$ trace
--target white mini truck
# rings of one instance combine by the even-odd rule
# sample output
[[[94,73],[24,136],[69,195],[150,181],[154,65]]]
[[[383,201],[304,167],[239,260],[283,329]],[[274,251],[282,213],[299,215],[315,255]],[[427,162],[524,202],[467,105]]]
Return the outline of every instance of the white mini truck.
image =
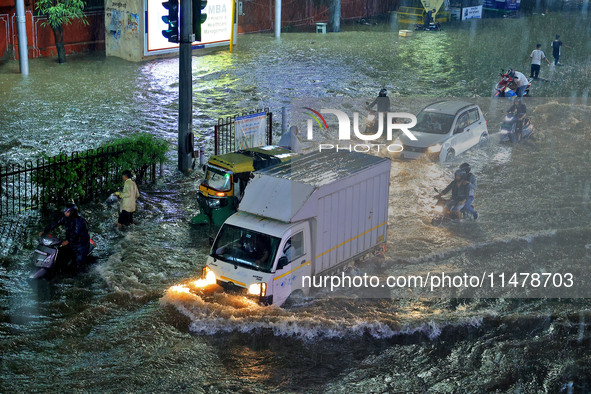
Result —
[[[203,272],[203,277],[207,283],[216,283],[228,290],[236,290],[240,293],[256,298],[259,303],[282,305],[289,296],[295,293],[308,294],[312,277],[327,275],[368,254],[385,250],[387,234],[389,185],[391,163],[389,159],[360,153],[331,151],[308,154],[271,168],[255,172],[245,191],[238,212],[228,218],[218,232]]]

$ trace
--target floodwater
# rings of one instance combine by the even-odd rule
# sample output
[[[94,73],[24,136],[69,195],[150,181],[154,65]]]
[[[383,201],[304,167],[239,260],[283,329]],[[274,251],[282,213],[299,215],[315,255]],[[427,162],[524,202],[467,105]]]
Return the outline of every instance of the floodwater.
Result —
[[[343,392],[586,392],[591,391],[590,303],[574,292],[550,299],[522,299],[526,293],[514,289],[501,298],[472,298],[461,293],[446,298],[412,297],[406,292],[382,299],[353,299],[321,293],[286,308],[261,307],[241,297],[221,294],[208,302],[194,294],[166,292],[169,287],[200,275],[214,228],[191,228],[187,221],[196,210],[195,197],[199,172],[187,177],[176,174],[173,148],[168,169],[156,185],[144,185],[136,226],[121,233],[115,231],[116,209],[99,202],[82,207],[97,245],[97,262],[85,273],[31,286],[26,280],[36,232],[42,227],[33,212],[22,215],[20,230],[2,238],[0,276],[0,379],[2,391],[126,391],[263,392],[286,391]],[[470,150],[453,162],[440,165],[424,161],[392,162],[388,246],[385,258],[366,261],[358,269],[376,275],[420,274],[429,271],[461,272],[489,268],[559,272],[591,262],[590,193],[591,109],[586,105],[590,80],[591,23],[585,13],[560,13],[516,19],[481,20],[450,26],[440,33],[419,32],[410,38],[400,38],[394,25],[353,26],[338,34],[284,34],[279,42],[270,35],[241,35],[233,54],[223,51],[193,58],[194,130],[208,148],[215,119],[267,106],[277,114],[294,97],[347,97],[372,99],[381,87],[387,87],[394,106],[415,113],[433,97],[468,97],[479,103],[486,116],[491,137],[488,145]],[[50,59],[32,60],[28,79],[19,76],[14,61],[0,66],[0,162],[19,162],[63,150],[97,146],[103,141],[139,130],[176,141],[177,59],[166,59],[135,64],[112,58],[80,55],[59,66]],[[524,62],[538,40],[546,52],[555,33],[574,49],[563,49],[563,67],[542,66],[543,81],[534,81],[528,111],[537,129],[533,138],[516,145],[501,145],[496,134],[506,102],[489,100],[500,69],[512,66],[527,72]],[[472,164],[479,181],[477,204],[481,219],[437,227],[430,225],[433,187],[444,187],[456,166],[465,160]]]

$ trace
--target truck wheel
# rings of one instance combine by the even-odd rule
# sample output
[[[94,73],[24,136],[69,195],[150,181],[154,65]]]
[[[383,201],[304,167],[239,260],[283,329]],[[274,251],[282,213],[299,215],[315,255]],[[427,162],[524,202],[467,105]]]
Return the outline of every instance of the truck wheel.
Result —
[[[298,290],[293,291],[288,297],[284,303],[283,306],[288,307],[290,307],[299,302],[304,298],[304,294],[303,291],[298,289]]]

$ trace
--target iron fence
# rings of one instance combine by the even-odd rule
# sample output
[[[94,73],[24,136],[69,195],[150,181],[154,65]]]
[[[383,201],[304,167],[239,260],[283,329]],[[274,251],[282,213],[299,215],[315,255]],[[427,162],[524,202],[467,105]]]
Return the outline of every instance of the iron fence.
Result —
[[[81,203],[90,201],[121,182],[121,171],[128,168],[122,168],[116,159],[124,153],[125,147],[116,145],[80,152],[75,152],[68,155],[63,154],[57,156],[40,158],[35,161],[28,161],[23,164],[16,164],[0,165],[0,217],[16,214],[31,209],[39,209],[44,210],[54,206],[62,205],[71,200]],[[136,180],[139,184],[146,180],[155,181],[156,175],[156,163],[154,159],[153,164],[132,170],[136,173]],[[69,184],[64,188],[64,182]]]
[[[220,118],[214,128],[214,155],[222,154],[235,151],[235,121],[237,117],[242,116],[251,115],[264,112],[267,116],[266,123],[266,142],[268,145],[272,145],[272,112],[270,112],[269,108],[265,108],[262,110],[256,110],[250,113],[245,113],[231,117]]]

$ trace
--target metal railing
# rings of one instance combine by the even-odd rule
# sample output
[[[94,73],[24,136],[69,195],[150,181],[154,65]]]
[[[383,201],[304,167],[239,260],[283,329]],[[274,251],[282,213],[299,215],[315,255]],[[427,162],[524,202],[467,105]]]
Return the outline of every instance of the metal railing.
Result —
[[[16,214],[29,209],[47,209],[53,206],[62,205],[67,202],[73,200],[77,203],[82,203],[90,201],[110,188],[121,183],[121,171],[128,168],[121,168],[116,159],[126,151],[124,146],[115,145],[82,152],[75,152],[68,155],[64,154],[52,157],[39,158],[35,161],[28,161],[23,164],[16,164],[0,165],[0,217]],[[146,180],[156,181],[156,163],[132,170],[136,172],[138,184]],[[63,184],[70,182],[69,186],[64,189]]]
[[[265,112],[267,116],[266,143],[271,146],[272,142],[272,112],[270,112],[269,108],[264,108],[264,109],[238,115],[232,117],[220,118],[214,129],[214,155],[223,154],[235,151],[235,121],[237,117],[242,116],[250,115],[258,113]]]

